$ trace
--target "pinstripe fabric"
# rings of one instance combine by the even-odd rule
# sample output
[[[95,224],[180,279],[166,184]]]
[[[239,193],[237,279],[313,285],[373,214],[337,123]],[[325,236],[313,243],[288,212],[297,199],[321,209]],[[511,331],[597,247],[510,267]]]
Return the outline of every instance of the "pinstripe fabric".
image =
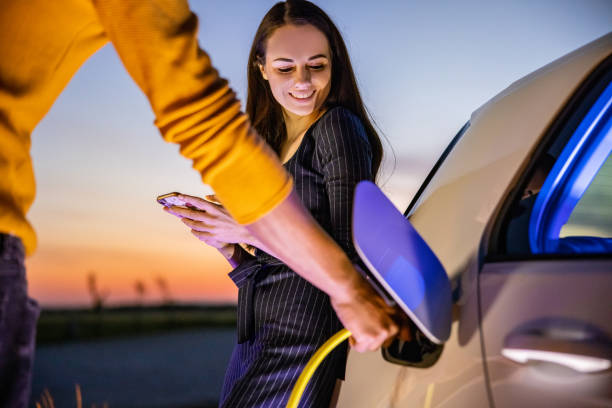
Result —
[[[270,255],[259,250],[254,259],[239,266],[229,274],[239,288],[238,323],[239,344],[235,348],[228,367],[220,400],[220,407],[285,407],[294,384],[305,365],[317,348],[342,327],[330,304],[329,297]],[[345,108],[335,107],[324,114],[306,133],[302,142],[294,155],[285,165],[294,178],[294,185],[303,202],[323,228],[336,240],[354,262],[359,262],[351,238],[351,217],[353,193],[356,184],[363,179],[371,180],[371,151],[366,132],[358,118]],[[300,407],[328,407],[336,380],[344,377],[347,348],[346,342],[330,354],[314,374],[302,397]]]

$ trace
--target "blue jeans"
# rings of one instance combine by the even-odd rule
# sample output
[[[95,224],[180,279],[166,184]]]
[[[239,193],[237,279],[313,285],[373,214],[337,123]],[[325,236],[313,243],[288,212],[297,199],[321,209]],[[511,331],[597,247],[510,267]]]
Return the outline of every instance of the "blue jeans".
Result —
[[[39,314],[39,308],[36,302],[28,297],[24,263],[24,250],[20,239],[10,235],[0,233],[0,407],[15,408],[27,407],[30,391],[35,345],[36,324]]]

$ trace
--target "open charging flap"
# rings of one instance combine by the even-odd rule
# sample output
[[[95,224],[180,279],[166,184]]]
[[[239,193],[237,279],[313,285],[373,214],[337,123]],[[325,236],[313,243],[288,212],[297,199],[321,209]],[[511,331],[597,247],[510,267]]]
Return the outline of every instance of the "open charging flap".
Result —
[[[411,328],[412,340],[406,343],[396,339],[389,347],[383,348],[383,356],[389,361],[400,364],[421,367],[428,367],[436,361],[442,350],[442,344],[449,338],[451,325],[451,313],[452,299],[450,282],[442,265],[431,249],[407,219],[397,209],[375,184],[364,180],[356,186],[353,210],[353,240],[356,250],[368,269],[366,276],[387,302],[394,301],[415,325]]]

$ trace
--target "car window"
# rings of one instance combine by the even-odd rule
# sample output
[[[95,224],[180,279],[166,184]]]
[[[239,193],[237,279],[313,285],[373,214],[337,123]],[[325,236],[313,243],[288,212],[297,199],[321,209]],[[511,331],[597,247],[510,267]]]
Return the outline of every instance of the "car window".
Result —
[[[499,236],[494,235],[491,247],[492,256],[522,255],[612,254],[612,161],[610,154],[612,147],[612,61],[608,61],[599,68],[596,79],[587,80],[582,89],[569,104],[565,112],[557,119],[528,168],[513,197],[514,203],[509,206],[500,223]]]
[[[542,185],[530,215],[528,235],[531,253],[606,252],[606,241],[597,240],[573,239],[570,244],[568,238],[560,239],[562,229],[567,223],[569,216],[574,213],[577,205],[584,195],[612,150],[612,82],[609,82],[586,113],[559,154],[553,166]]]

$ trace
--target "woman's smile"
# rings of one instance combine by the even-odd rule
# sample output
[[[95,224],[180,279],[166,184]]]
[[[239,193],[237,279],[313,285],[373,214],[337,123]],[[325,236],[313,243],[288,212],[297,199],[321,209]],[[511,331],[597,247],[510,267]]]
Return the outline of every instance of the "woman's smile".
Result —
[[[312,90],[307,92],[301,91],[290,91],[289,94],[294,99],[299,102],[303,103],[306,102],[310,102],[313,98],[316,92],[315,90]]]

